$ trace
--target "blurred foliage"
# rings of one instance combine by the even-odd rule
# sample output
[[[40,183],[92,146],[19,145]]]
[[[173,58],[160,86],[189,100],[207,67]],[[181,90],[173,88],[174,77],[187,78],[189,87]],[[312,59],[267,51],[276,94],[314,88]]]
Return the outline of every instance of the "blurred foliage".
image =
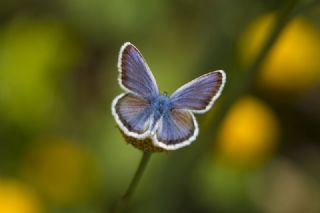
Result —
[[[263,209],[266,209],[267,212],[277,212],[281,213],[298,212],[320,212],[320,205],[318,201],[320,199],[319,186],[318,182],[293,164],[287,159],[279,159],[274,162],[265,170],[261,171],[257,174],[249,187],[251,197],[255,203]]]
[[[26,155],[24,162],[23,172],[27,179],[39,187],[43,193],[51,200],[62,204],[76,201],[82,199],[92,193],[93,187],[97,180],[97,173],[93,156],[83,147],[75,142],[67,139],[45,139],[38,141]]]
[[[18,17],[7,24],[0,35],[0,43],[1,47],[0,54],[0,64],[1,68],[0,77],[0,109],[3,119],[11,120],[16,123],[21,124],[24,128],[34,125],[45,125],[50,121],[55,120],[55,117],[59,115],[62,103],[57,86],[56,78],[69,68],[78,53],[72,43],[72,41],[61,23],[53,20],[38,20],[25,17]]]
[[[116,81],[118,73],[116,67],[119,48],[126,41],[132,42],[141,50],[156,78],[161,91],[166,91],[170,94],[181,85],[200,75],[213,70],[222,69],[227,73],[226,91],[244,84],[241,78],[254,61],[275,22],[275,15],[289,1],[219,0],[184,1],[180,0],[169,1],[83,0],[54,1],[26,0],[2,0],[0,4],[0,213],[71,213],[106,212],[125,189],[136,168],[141,153],[125,142],[116,127],[110,108],[112,99],[122,91]],[[221,97],[209,113],[197,116],[200,126],[200,139],[188,147],[175,152],[155,153],[135,196],[130,212],[266,212],[271,213],[302,212],[319,213],[320,151],[319,147],[320,107],[320,18],[320,4],[316,1],[299,1],[298,10],[275,43],[246,96],[241,97],[234,103],[219,127],[211,125],[228,93],[223,92]],[[192,166],[185,163],[187,157],[196,155],[199,146],[208,144]],[[216,138],[211,138],[211,130],[217,129]],[[203,127],[209,129],[204,137]]]

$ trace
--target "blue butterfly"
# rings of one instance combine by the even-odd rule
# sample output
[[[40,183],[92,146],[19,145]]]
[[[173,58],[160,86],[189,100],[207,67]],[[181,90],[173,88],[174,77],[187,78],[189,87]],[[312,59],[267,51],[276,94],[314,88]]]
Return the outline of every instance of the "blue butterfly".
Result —
[[[117,123],[123,132],[127,135],[138,139],[151,138],[155,146],[168,150],[174,150],[190,144],[195,140],[199,132],[198,125],[193,113],[203,113],[208,111],[212,106],[214,102],[220,95],[226,80],[226,76],[223,70],[214,71],[203,75],[184,85],[177,90],[170,96],[159,92],[156,81],[152,73],[142,55],[136,47],[127,41],[120,49],[118,62],[119,76],[118,80],[120,85],[125,92],[116,97],[112,103],[112,113]]]

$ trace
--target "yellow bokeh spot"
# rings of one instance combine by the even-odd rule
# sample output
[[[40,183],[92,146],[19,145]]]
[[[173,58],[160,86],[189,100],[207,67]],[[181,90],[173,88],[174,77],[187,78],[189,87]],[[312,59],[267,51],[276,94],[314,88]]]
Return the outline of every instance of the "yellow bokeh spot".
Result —
[[[320,52],[320,32],[306,19],[301,17],[297,17],[290,21],[287,25],[272,48],[265,60],[260,71],[258,83],[261,87],[269,90],[282,92],[285,94],[299,94],[313,86],[320,80],[320,62],[319,58]],[[252,23],[249,26],[241,38],[240,43],[240,56],[245,65],[247,66],[252,63],[269,35],[275,20],[275,14],[268,14],[257,19]]]
[[[36,184],[48,198],[54,202],[61,203],[69,203],[78,201],[90,195],[94,187],[97,175],[93,157],[86,149],[76,142],[63,139],[50,139],[48,140],[43,140],[41,145],[37,144],[28,154],[25,161],[26,163],[24,170],[24,172],[29,179]]]
[[[229,159],[244,163],[255,164],[265,160],[272,152],[277,141],[279,128],[277,120],[270,108],[256,98],[250,97],[243,97],[235,103],[223,121],[219,134],[218,139],[219,150],[221,154]]]
[[[43,212],[42,206],[38,198],[33,190],[24,184],[18,181],[7,179],[0,179],[0,212],[3,213],[39,213]]]

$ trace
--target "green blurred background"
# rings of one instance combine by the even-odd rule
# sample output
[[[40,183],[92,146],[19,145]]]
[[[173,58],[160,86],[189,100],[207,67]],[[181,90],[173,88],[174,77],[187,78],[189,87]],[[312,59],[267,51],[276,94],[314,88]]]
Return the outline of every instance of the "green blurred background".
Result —
[[[198,76],[213,70],[224,69],[227,74],[227,83],[221,97],[209,113],[197,117],[200,124],[200,138],[190,146],[174,152],[154,154],[130,206],[130,212],[220,212],[320,213],[320,4],[316,1],[299,1],[298,11],[282,32],[250,83],[249,89],[243,96],[237,97],[223,118],[215,122],[225,100],[232,96],[232,91],[246,83],[243,77],[255,59],[275,22],[275,14],[290,1],[182,0],[135,0],[0,0],[0,213],[96,213],[109,212],[110,207],[125,191],[140,159],[141,152],[124,142],[111,114],[111,101],[118,94],[122,92],[117,82],[117,59],[120,46],[126,41],[134,43],[144,55],[156,78],[161,90],[171,93],[180,86]]]

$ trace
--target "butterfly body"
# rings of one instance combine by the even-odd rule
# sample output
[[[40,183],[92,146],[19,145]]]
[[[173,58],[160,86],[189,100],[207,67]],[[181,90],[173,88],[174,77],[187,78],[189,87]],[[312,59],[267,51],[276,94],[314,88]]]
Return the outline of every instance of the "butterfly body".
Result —
[[[173,106],[172,102],[168,96],[164,95],[157,95],[159,96],[154,96],[150,98],[150,104],[151,110],[153,113],[153,125],[151,126],[155,126],[155,125],[163,115],[168,113],[172,108]]]
[[[126,92],[115,98],[112,104],[112,112],[120,128],[126,135],[141,139],[148,137],[152,139],[154,145],[167,150],[173,150],[190,144],[195,139],[198,134],[198,126],[193,113],[203,113],[209,110],[222,91],[225,81],[225,73],[221,70],[216,71],[205,74],[190,82],[181,87],[170,96],[165,93],[160,93],[157,86],[155,79],[152,74],[142,55],[135,46],[127,42],[121,47],[118,64],[119,72],[119,84]]]

